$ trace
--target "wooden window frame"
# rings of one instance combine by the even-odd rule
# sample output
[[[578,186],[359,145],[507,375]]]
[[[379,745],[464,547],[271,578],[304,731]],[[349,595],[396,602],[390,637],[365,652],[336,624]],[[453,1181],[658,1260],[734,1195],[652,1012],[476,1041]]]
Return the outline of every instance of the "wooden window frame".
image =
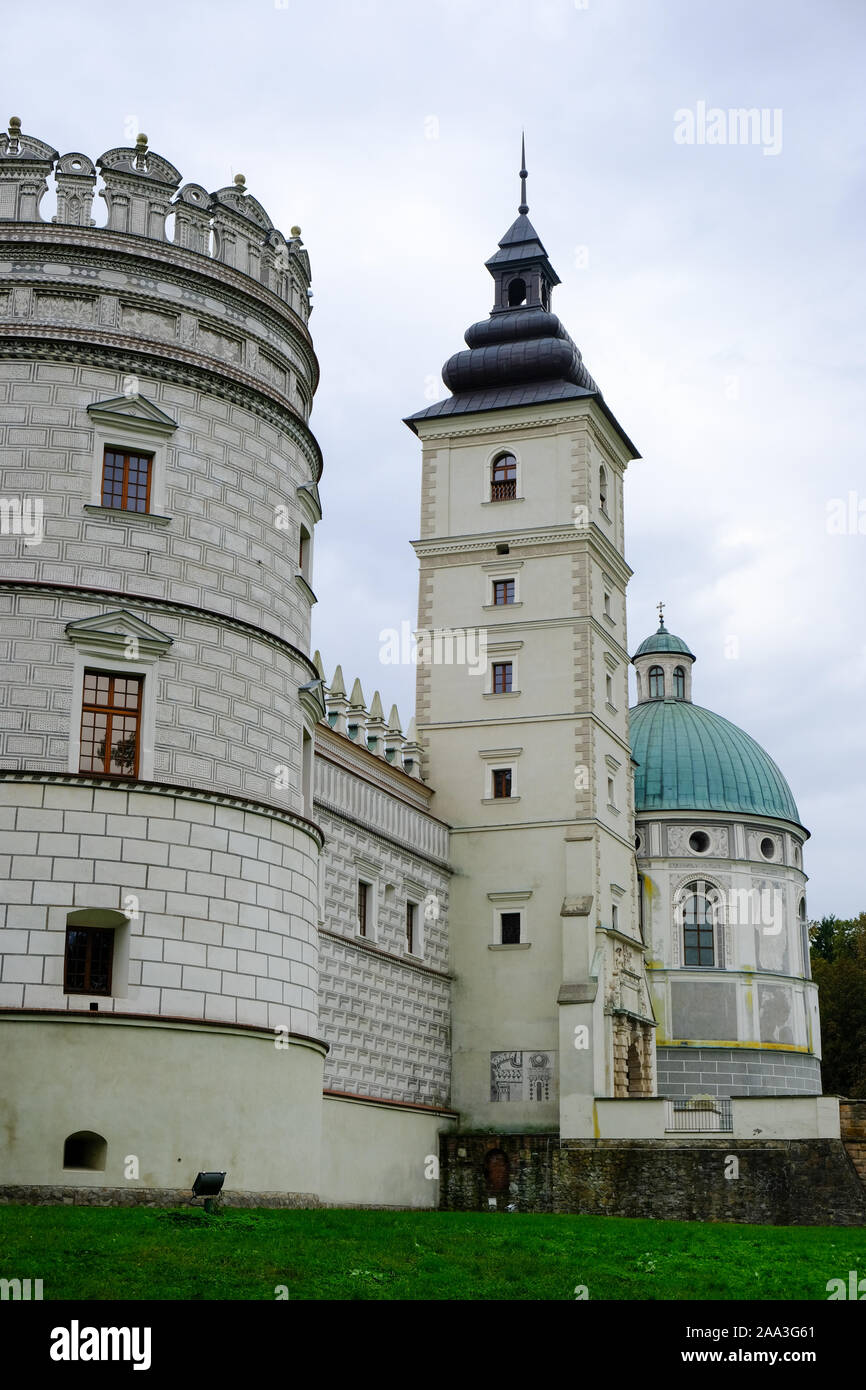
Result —
[[[79,771],[82,775],[111,777],[117,779],[133,780],[138,779],[141,749],[143,696],[145,677],[139,673],[102,670],[98,668],[85,667],[83,675],[79,751]],[[112,747],[111,733],[115,714],[125,718],[135,717],[135,754],[131,771],[112,772],[110,752]],[[106,714],[105,747],[108,758],[108,769],[81,768],[85,741],[85,728],[84,719],[87,713]],[[86,693],[88,676],[109,679],[109,700],[113,697],[115,680],[129,680],[137,682],[138,696],[135,708],[125,707],[116,707],[111,703],[104,705],[88,700]]]
[[[67,926],[64,947],[64,979],[63,990],[65,994],[84,995],[110,997],[112,993],[115,945],[115,932],[113,928],[78,926]],[[85,970],[85,985],[81,989],[69,985],[69,968],[70,936],[74,933],[86,933],[88,938],[86,947]],[[107,973],[107,987],[103,989],[93,988],[90,977],[91,973],[94,939],[97,935],[102,938],[110,937]]]
[[[516,589],[516,581],[512,578],[507,579],[493,579],[493,606],[508,606],[515,603]],[[504,597],[499,596],[504,593]]]
[[[497,456],[492,463],[491,472],[491,489],[490,500],[494,501],[509,500],[515,499],[517,495],[517,461],[514,455],[506,451]]]
[[[150,513],[151,496],[155,456],[154,452],[125,450],[107,443],[104,447],[100,488],[100,505],[115,510],[127,511],[134,515],[145,515]],[[130,464],[131,459],[145,460],[147,464],[146,475],[145,504],[143,508],[129,506]],[[111,499],[114,490],[110,490],[106,501],[106,472],[110,455],[122,460],[121,499],[119,504]]]
[[[512,692],[513,684],[513,663],[510,661],[492,662],[491,694],[504,694]],[[499,688],[500,672],[502,673],[502,688]]]
[[[491,782],[492,798],[497,799],[512,799],[513,771],[511,767],[493,769],[491,775]],[[503,791],[496,790],[499,785],[507,786],[507,790]]]
[[[648,683],[649,699],[665,698],[665,675],[663,667],[659,665],[653,665],[648,672]]]

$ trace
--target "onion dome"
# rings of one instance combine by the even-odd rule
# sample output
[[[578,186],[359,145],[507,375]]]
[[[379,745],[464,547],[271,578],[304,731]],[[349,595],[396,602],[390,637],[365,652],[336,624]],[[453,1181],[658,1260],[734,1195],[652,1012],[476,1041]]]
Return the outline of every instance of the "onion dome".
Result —
[[[550,306],[552,291],[560,282],[541,239],[527,216],[525,152],[522,144],[521,199],[517,217],[499,242],[498,249],[485,263],[495,285],[495,302],[488,318],[472,325],[464,335],[467,347],[450,357],[441,374],[451,396],[407,418],[406,423],[415,430],[417,420],[577,398],[594,397],[634,459],[640,456],[604,402],[598,386],[584,365],[580,351]]]

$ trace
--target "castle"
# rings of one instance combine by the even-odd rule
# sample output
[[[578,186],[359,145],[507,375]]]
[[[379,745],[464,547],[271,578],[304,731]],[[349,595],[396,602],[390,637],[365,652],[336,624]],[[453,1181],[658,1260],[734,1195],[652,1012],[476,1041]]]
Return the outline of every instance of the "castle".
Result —
[[[820,1095],[817,993],[810,980],[801,818],[781,771],[747,734],[692,701],[692,650],[663,624],[635,650],[639,704],[629,712],[623,478],[638,455],[550,306],[558,277],[528,217],[525,167],[519,213],[488,263],[495,303],[442,372],[449,396],[406,420],[422,447],[416,719],[408,723],[310,654],[314,534],[322,515],[320,451],[307,423],[319,372],[309,328],[311,267],[298,227],[283,237],[241,177],[211,194],[147,146],[62,155],[12,120],[0,143],[0,356],[3,482],[0,587],[4,668],[0,708],[2,1137],[0,1195],[38,1200],[136,1201],[185,1199],[198,1170],[223,1170],[232,1201],[292,1205],[318,1201],[429,1206],[450,1200],[499,1204],[521,1188],[506,1177],[516,1152],[641,1143],[661,1149],[685,1129],[710,1145],[764,1133],[772,1143],[839,1144],[839,1102]],[[58,212],[46,222],[39,207],[53,174]],[[92,206],[98,178],[108,222],[97,227]]]

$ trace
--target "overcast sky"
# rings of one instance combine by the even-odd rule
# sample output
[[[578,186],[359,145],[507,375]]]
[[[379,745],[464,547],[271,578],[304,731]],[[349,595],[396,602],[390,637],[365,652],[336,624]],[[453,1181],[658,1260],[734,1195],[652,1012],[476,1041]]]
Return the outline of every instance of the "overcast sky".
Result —
[[[866,909],[861,830],[866,792],[866,640],[864,634],[866,514],[863,420],[866,7],[858,0],[726,0],[580,0],[235,0],[131,6],[45,3],[8,9],[4,21],[5,99],[27,133],[94,157],[141,131],[188,179],[216,189],[240,172],[280,228],[300,224],[312,260],[315,309],[310,323],[323,374],[311,422],[324,452],[324,521],[317,530],[315,639],[330,677],[335,663],[410,718],[415,670],[379,664],[380,631],[416,621],[416,561],[409,543],[418,533],[420,446],[401,419],[444,393],[438,373],[469,324],[489,313],[492,283],[482,265],[516,214],[520,127],[526,126],[530,215],[562,280],[553,302],[612,409],[643,455],[628,471],[626,505],[630,649],[656,627],[655,601],[666,600],[668,625],[696,651],[694,699],[746,728],[782,766],[814,841],[807,849],[810,916]],[[767,113],[760,143],[711,143],[703,109],[759,108]],[[828,505],[839,498],[854,510],[847,534],[828,533]],[[688,131],[684,111],[695,115],[694,143],[681,143]]]

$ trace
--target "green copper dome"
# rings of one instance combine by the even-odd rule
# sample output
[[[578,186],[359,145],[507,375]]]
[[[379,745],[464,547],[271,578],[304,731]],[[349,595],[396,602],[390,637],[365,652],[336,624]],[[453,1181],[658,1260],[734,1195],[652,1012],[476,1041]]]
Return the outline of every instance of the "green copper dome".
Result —
[[[683,639],[668,632],[662,622],[657,632],[643,641],[638,648],[633,658],[654,653],[680,653],[696,659]]]
[[[630,711],[630,738],[635,767],[635,808],[638,813],[665,810],[695,810],[745,812],[801,823],[796,803],[781,770],[755,740],[725,718],[683,699],[661,699],[642,702]]]

